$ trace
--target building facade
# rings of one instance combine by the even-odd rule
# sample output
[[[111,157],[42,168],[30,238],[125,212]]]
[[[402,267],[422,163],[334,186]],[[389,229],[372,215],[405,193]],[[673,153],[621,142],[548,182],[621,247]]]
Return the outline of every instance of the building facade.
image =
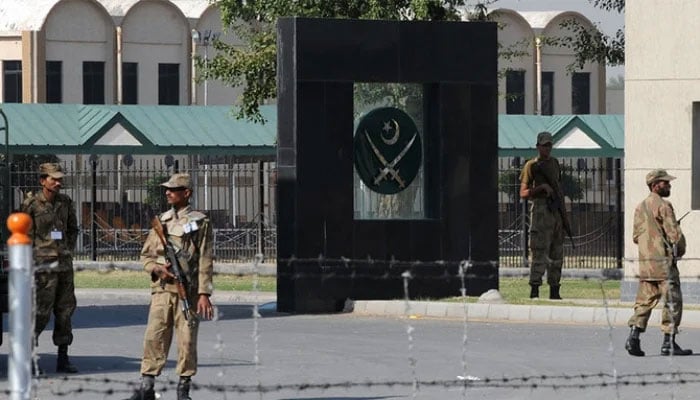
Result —
[[[0,60],[2,71],[0,86],[2,102],[94,104],[156,104],[167,105],[210,104],[229,105],[235,103],[240,90],[228,87],[216,81],[197,81],[193,59],[195,54],[206,60],[212,57],[214,52],[212,45],[214,37],[235,45],[234,37],[224,33],[218,8],[206,0],[5,0],[0,5]]]
[[[213,39],[218,38],[230,44],[237,44],[236,37],[223,31],[219,9],[208,0],[3,0],[0,4],[0,59],[2,74],[0,81],[0,102],[95,104],[231,105],[237,102],[242,89],[228,87],[218,81],[198,80],[193,59],[194,53],[207,60],[214,56]],[[506,9],[492,11],[491,17],[500,23],[499,38],[503,50],[517,52],[513,57],[501,56],[498,67],[501,72],[499,110],[500,114],[605,114],[605,65],[588,63],[581,71],[568,71],[567,67],[575,60],[571,49],[551,44],[551,39],[569,35],[560,23],[573,18],[585,27],[595,28],[585,16],[575,12],[552,11],[542,12],[522,12]]]
[[[673,204],[678,218],[689,212],[682,221],[682,228],[688,240],[688,250],[679,265],[684,291],[684,300],[697,301],[700,296],[700,248],[697,244],[700,218],[700,65],[695,57],[700,51],[696,45],[695,17],[700,11],[700,1],[667,2],[660,0],[651,0],[642,2],[627,2],[625,13],[626,38],[625,91],[625,179],[627,186],[625,193],[626,214],[625,221],[625,255],[629,261],[625,263],[625,276],[631,285],[622,294],[634,295],[633,285],[638,272],[637,247],[632,241],[633,208],[650,193],[645,183],[645,175],[652,169],[663,168],[678,179],[673,181],[670,200]]]
[[[555,40],[572,35],[560,25],[567,20],[575,20],[583,27],[595,29],[594,25],[584,16],[577,12],[563,11],[521,12],[508,9],[498,9],[491,12],[492,19],[500,24],[499,39],[501,55],[499,59],[500,84],[499,114],[537,114],[546,115],[569,114],[606,114],[606,80],[605,65],[598,63],[588,63],[580,70],[570,71],[569,66],[576,60],[572,49],[555,44]]]

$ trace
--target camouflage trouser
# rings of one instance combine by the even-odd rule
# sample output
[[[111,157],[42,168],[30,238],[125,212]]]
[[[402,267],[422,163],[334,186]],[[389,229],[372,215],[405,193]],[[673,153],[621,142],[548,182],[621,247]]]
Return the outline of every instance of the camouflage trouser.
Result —
[[[680,283],[676,273],[676,277],[667,280],[657,281],[640,281],[636,297],[634,309],[634,313],[627,323],[630,327],[634,326],[638,327],[641,331],[645,331],[652,311],[662,297],[664,301],[661,318],[661,329],[663,333],[670,334],[676,334],[681,321],[683,305]]]
[[[71,318],[76,308],[76,302],[74,286],[74,272],[72,269],[64,271],[43,271],[35,273],[36,306],[35,325],[35,335],[37,338],[46,327],[50,319],[52,311],[54,315],[53,343],[57,346],[72,344],[73,339]]]
[[[542,278],[545,273],[547,274],[547,283],[551,286],[560,286],[561,273],[563,262],[563,249],[564,233],[560,215],[554,213],[547,209],[545,201],[533,202],[531,217],[530,239],[531,261],[529,284],[538,286],[542,284]]]
[[[197,368],[197,347],[198,321],[191,328],[188,324],[179,305],[179,298],[176,293],[161,291],[152,294],[147,327],[144,339],[144,353],[141,366],[141,374],[158,376],[165,366],[174,331],[177,339],[178,359],[176,366],[176,373],[180,376],[192,376],[196,374]],[[190,303],[195,306],[195,302]]]

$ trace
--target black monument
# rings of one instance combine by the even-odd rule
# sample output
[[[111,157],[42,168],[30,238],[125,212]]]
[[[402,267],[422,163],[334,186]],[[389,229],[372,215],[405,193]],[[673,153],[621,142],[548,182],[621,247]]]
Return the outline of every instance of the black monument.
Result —
[[[278,171],[277,306],[279,311],[304,313],[341,311],[346,299],[376,299],[405,298],[403,272],[410,271],[408,293],[411,298],[456,296],[461,293],[460,261],[470,260],[465,287],[471,296],[498,287],[497,139],[497,25],[489,22],[416,22],[282,18],[278,24]],[[371,98],[377,89],[391,88],[400,100],[389,105],[381,95]]]

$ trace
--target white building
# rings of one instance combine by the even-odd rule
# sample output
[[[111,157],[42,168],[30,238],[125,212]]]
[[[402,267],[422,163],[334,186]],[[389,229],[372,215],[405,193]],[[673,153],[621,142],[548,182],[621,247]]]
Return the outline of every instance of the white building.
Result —
[[[678,218],[690,211],[681,223],[688,242],[687,253],[680,262],[679,267],[684,288],[684,300],[697,302],[700,289],[700,247],[698,243],[700,215],[700,65],[696,56],[700,56],[695,21],[700,13],[700,1],[679,1],[647,0],[642,2],[627,1],[625,13],[626,38],[625,91],[625,211],[625,256],[632,261],[625,263],[625,277],[633,283],[638,272],[637,248],[632,241],[633,213],[635,206],[648,195],[649,191],[645,183],[645,176],[651,169],[664,168],[678,178],[672,182],[671,200]]]
[[[233,37],[223,34],[219,10],[207,0],[3,0],[0,4],[0,59],[2,74],[0,89],[2,102],[109,104],[212,104],[227,105],[234,104],[240,91],[212,81],[194,83],[193,53],[210,59],[214,50],[211,45],[214,35],[229,43],[235,43]]]
[[[241,90],[225,86],[217,81],[194,82],[193,52],[206,59],[212,58],[211,38],[217,35],[228,43],[236,43],[233,35],[225,35],[217,6],[208,0],[3,0],[0,4],[0,59],[2,74],[0,81],[0,102],[111,104],[175,104],[226,105],[235,103]],[[546,38],[562,37],[569,34],[560,27],[560,22],[573,18],[585,26],[593,27],[590,21],[579,13],[561,11],[527,12],[499,9],[492,13],[503,28],[499,32],[499,40],[505,49],[515,47],[527,54],[513,59],[501,59],[499,69],[508,71],[501,80],[500,89],[499,114],[605,114],[605,65],[589,64],[582,71],[568,72],[567,67],[575,59],[570,49],[548,45]]]
[[[574,20],[583,26],[593,29],[594,25],[584,16],[577,12],[565,11],[522,12],[507,9],[497,9],[492,12],[493,19],[499,23],[499,42],[502,46],[501,52],[509,50],[521,53],[512,58],[501,56],[499,60],[499,71],[506,71],[499,84],[499,114],[540,114],[545,115],[568,114],[606,114],[605,86],[606,82],[605,65],[597,63],[587,63],[583,69],[569,72],[566,68],[576,60],[573,51],[565,47],[551,45],[550,39],[566,37],[572,35],[560,25],[567,20]]]

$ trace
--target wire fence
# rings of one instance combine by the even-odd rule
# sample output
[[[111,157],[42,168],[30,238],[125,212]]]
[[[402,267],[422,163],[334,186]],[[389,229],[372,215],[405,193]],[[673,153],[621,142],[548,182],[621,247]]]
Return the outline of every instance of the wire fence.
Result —
[[[462,305],[465,311],[460,325],[452,325],[456,329],[461,329],[461,339],[454,343],[452,355],[461,359],[462,370],[452,378],[430,378],[431,374],[419,368],[426,354],[419,339],[426,326],[414,320],[409,282],[414,278],[409,268],[426,262],[396,260],[395,267],[405,269],[401,277],[404,289],[402,331],[394,331],[395,342],[403,345],[403,357],[390,357],[393,363],[387,364],[388,349],[372,348],[368,357],[374,357],[386,367],[386,374],[359,379],[355,373],[350,379],[328,373],[315,376],[310,380],[302,379],[291,370],[284,382],[265,383],[265,375],[280,367],[275,361],[261,356],[264,351],[261,339],[270,335],[269,329],[279,329],[277,324],[262,324],[263,320],[276,316],[296,317],[289,315],[272,315],[261,312],[262,305],[254,301],[248,311],[251,324],[241,319],[251,330],[247,338],[229,332],[230,325],[222,325],[229,318],[218,304],[213,323],[216,353],[222,362],[219,383],[196,376],[192,387],[193,397],[209,399],[249,398],[301,399],[380,398],[404,397],[419,398],[490,398],[489,392],[497,398],[526,398],[551,399],[574,393],[590,396],[592,389],[606,390],[605,398],[620,400],[630,396],[629,391],[634,388],[645,390],[654,387],[653,398],[679,399],[679,393],[696,393],[700,375],[693,364],[674,364],[672,356],[661,362],[651,360],[653,371],[643,364],[638,369],[621,373],[617,364],[615,351],[622,346],[614,339],[612,318],[608,318],[605,328],[607,345],[600,350],[608,360],[609,366],[597,365],[598,371],[586,371],[573,359],[564,370],[534,373],[529,365],[520,365],[525,373],[519,374],[495,373],[488,375],[474,373],[478,360],[473,359],[472,351],[485,345],[471,340],[475,327],[469,313],[469,301],[465,294],[471,277],[470,268],[476,264],[469,260],[449,262],[439,260],[426,263],[438,268],[445,268],[444,276],[453,274],[455,263],[460,267],[455,272],[461,280]],[[84,370],[78,375],[43,375],[33,379],[34,392],[44,394],[36,398],[96,398],[107,399],[126,398],[138,385],[137,377],[138,366],[134,365],[132,378],[115,376],[109,372],[110,365],[93,365],[91,370]],[[300,342],[300,336],[314,336],[315,346],[306,350],[323,352],[319,334],[303,330],[287,332],[283,337],[286,343]],[[167,374],[159,379],[155,388],[164,399],[172,396],[178,380]],[[132,332],[133,319],[111,321],[108,329]],[[226,363],[238,359],[242,348],[252,349],[249,361],[235,363],[235,373],[225,367]],[[342,268],[354,261],[347,258],[333,259],[320,257],[320,262]],[[590,275],[601,283],[602,306],[607,315],[610,307],[603,286],[604,278]],[[387,396],[354,396],[357,390],[367,392],[386,391]],[[258,382],[250,382],[250,378],[238,379],[244,369],[251,369]],[[549,352],[539,355],[546,358],[557,352],[555,342],[547,345]],[[361,327],[366,332],[377,330],[371,319]],[[339,321],[326,316],[314,316],[315,321],[319,319],[334,323]],[[393,369],[406,371],[400,379],[392,373]],[[254,264],[254,272],[258,268],[263,257],[258,255]],[[501,397],[494,395],[494,390],[508,390]],[[253,284],[253,295],[258,297],[258,285]],[[291,261],[313,262],[317,259],[296,259]],[[8,389],[0,389],[0,393],[11,395]],[[292,397],[285,397],[288,392],[297,393]],[[499,357],[499,353],[494,348],[493,357]],[[344,354],[345,358],[353,358],[354,354]],[[35,347],[34,359],[40,358]],[[578,354],[585,359],[591,354]],[[338,398],[338,390],[346,394]],[[543,351],[538,347],[533,354]],[[509,355],[500,355],[506,361]],[[266,342],[274,348],[276,343]],[[376,275],[375,279],[387,279]],[[259,278],[255,272],[254,282]],[[640,260],[625,260],[632,263]]]
[[[74,200],[81,230],[76,255],[77,260],[122,261],[137,261],[139,251],[150,226],[150,217],[167,207],[160,184],[173,172],[186,172],[192,175],[195,195],[192,202],[194,207],[206,211],[213,223],[216,261],[220,263],[250,262],[257,253],[264,254],[265,262],[274,262],[276,258],[276,164],[272,160],[244,159],[239,157],[169,156],[115,156],[87,157],[78,156],[61,157],[70,160],[63,164],[68,174],[64,179],[65,192]],[[567,198],[566,211],[572,227],[574,248],[568,239],[565,243],[565,268],[584,268],[593,269],[620,268],[623,255],[623,195],[622,160],[609,158],[561,158],[563,169],[563,190]],[[529,204],[519,198],[519,174],[526,160],[515,157],[504,157],[499,160],[499,262],[502,267],[526,267],[528,263]],[[15,205],[39,189],[36,163],[15,163],[11,173]]]
[[[564,247],[565,261],[564,268],[608,269],[622,267],[623,250],[624,190],[621,159],[605,158],[564,158],[559,160],[562,167],[561,188],[565,196],[566,214],[571,226],[572,238],[565,238]],[[519,199],[520,173],[526,161],[517,157],[499,159],[499,246],[501,267],[526,267],[528,264],[529,202]]]

